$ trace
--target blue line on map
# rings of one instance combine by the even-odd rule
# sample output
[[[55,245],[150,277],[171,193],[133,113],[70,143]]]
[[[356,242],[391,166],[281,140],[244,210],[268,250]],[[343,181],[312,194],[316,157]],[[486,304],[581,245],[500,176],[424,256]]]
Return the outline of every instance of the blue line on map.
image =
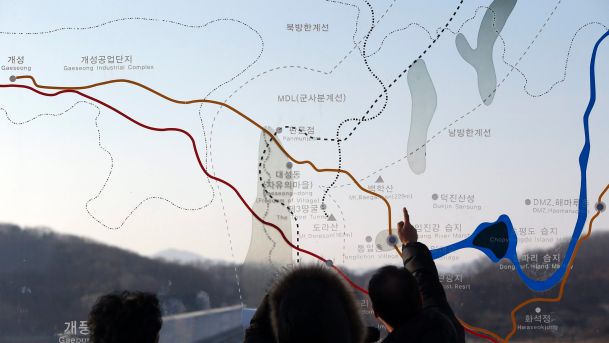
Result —
[[[517,242],[517,236],[509,216],[502,214],[495,223],[481,223],[469,237],[461,241],[448,246],[432,250],[432,257],[436,259],[461,249],[468,248],[474,248],[479,250],[486,254],[493,262],[497,263],[502,257],[495,256],[494,252],[489,248],[474,244],[475,237],[489,227],[498,223],[502,223],[506,225],[508,230],[507,251],[504,257],[511,261],[520,277],[531,290],[538,291],[545,291],[550,289],[560,282],[566,273],[568,264],[571,259],[576,244],[584,228],[587,218],[587,169],[590,152],[589,116],[594,106],[596,99],[595,64],[598,47],[603,40],[609,35],[609,31],[607,31],[596,41],[592,53],[589,70],[590,84],[590,96],[589,101],[583,116],[583,122],[585,138],[585,142],[583,147],[579,156],[579,164],[581,176],[580,181],[579,203],[577,221],[563,261],[560,267],[548,278],[544,280],[535,280],[526,275],[521,266],[516,252]]]

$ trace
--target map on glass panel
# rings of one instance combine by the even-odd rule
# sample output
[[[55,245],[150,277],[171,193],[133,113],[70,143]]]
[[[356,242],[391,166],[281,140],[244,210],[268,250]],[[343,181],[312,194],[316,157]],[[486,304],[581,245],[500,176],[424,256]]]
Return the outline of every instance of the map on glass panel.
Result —
[[[365,0],[167,2],[113,1],[86,3],[70,0],[59,2],[2,2],[0,21],[0,342],[89,342],[88,312],[99,295],[128,288],[157,293],[164,313],[160,342],[241,342],[249,319],[277,275],[298,265],[319,264],[337,272],[353,290],[368,325],[377,325],[366,290],[372,272],[383,265],[402,265],[397,227],[406,206],[421,241],[430,248],[450,303],[472,342],[609,341],[609,261],[609,194],[609,21],[609,3],[604,1],[542,0],[425,1]],[[183,329],[190,324],[206,330]]]

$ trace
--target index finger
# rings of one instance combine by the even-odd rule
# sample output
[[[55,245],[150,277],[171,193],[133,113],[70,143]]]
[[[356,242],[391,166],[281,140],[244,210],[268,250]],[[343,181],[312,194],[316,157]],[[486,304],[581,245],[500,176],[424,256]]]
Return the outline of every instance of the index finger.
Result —
[[[410,220],[408,211],[406,207],[403,208],[404,217],[404,221],[406,224],[410,224]]]

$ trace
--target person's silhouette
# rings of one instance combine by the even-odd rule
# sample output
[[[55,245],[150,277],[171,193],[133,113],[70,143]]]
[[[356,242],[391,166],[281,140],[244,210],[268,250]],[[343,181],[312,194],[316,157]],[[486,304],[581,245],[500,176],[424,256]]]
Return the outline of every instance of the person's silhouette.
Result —
[[[156,343],[159,339],[159,334],[162,324],[161,312],[158,299],[155,294],[140,292],[134,292],[122,291],[124,292],[108,294],[100,297],[92,308],[89,315],[88,324],[91,331],[90,336],[91,343]]]
[[[333,271],[321,266],[297,267],[282,277],[273,285],[256,312],[246,332],[245,343],[333,343],[337,342],[348,343],[361,343],[367,338],[352,290]]]
[[[418,236],[416,229],[411,225],[408,210],[404,208],[404,221],[398,223],[398,235],[403,245],[402,249],[404,268],[393,266],[382,267],[374,274],[369,283],[369,294],[375,315],[389,331],[389,335],[385,338],[384,343],[401,342],[465,342],[464,330],[449,305],[434,262],[430,252],[424,244],[417,242]]]

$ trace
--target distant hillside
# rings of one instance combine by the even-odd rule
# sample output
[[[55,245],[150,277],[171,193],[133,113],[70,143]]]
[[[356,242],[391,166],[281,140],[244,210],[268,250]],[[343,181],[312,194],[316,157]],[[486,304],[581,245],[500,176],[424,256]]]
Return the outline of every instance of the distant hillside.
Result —
[[[582,244],[565,288],[564,297],[560,303],[544,303],[540,302],[525,306],[517,315],[518,323],[531,326],[539,325],[538,319],[541,315],[543,325],[557,325],[559,330],[546,330],[522,328],[513,340],[532,338],[546,338],[552,341],[582,341],[586,339],[601,342],[609,342],[609,276],[609,232],[593,232],[590,238]],[[549,291],[542,293],[536,293],[529,290],[513,270],[508,269],[511,264],[504,262],[496,265],[485,259],[467,268],[474,271],[463,275],[463,283],[472,285],[470,290],[447,289],[447,293],[456,313],[466,321],[480,327],[488,328],[504,336],[511,330],[510,312],[514,306],[531,297],[555,297],[558,293],[558,285]],[[561,261],[567,248],[565,242],[551,249],[531,251],[529,255],[537,255],[541,264],[544,255],[561,254]],[[528,274],[538,279],[545,279],[551,274],[552,270]],[[527,322],[527,315],[531,316],[532,322]],[[451,283],[444,281],[445,286]],[[552,323],[544,323],[548,319]]]
[[[175,262],[183,264],[213,264],[214,261],[205,258],[195,253],[188,251],[170,248],[158,252],[151,257],[158,259],[162,259],[171,262]]]
[[[583,243],[576,258],[573,270],[565,287],[564,297],[560,303],[535,303],[524,307],[517,314],[518,324],[532,326],[539,325],[537,319],[541,316],[542,325],[557,325],[558,330],[546,330],[526,328],[520,328],[510,342],[579,342],[592,343],[609,342],[609,232],[593,232],[592,237]],[[537,293],[529,290],[514,271],[510,269],[511,264],[504,261],[494,264],[486,258],[481,258],[475,262],[455,268],[453,272],[443,273],[443,284],[452,307],[458,317],[477,327],[489,329],[504,337],[511,331],[510,313],[517,304],[532,297],[555,297],[558,292],[558,286],[545,293]],[[524,252],[522,254],[536,254],[541,262],[546,254],[565,253],[567,243],[564,242],[550,249]],[[365,273],[352,275],[352,279],[361,285],[367,285],[374,270]],[[546,279],[552,271],[537,271],[528,275],[537,279]],[[526,323],[526,315],[534,316],[532,322]],[[477,341],[470,334],[468,340]],[[549,318],[551,323],[543,323]],[[456,280],[456,275],[463,280]],[[538,307],[540,312],[535,312]]]
[[[74,236],[62,235],[45,230],[25,229],[12,225],[0,225],[0,342],[15,341],[17,337],[42,337],[42,341],[50,341],[49,333],[61,333],[65,328],[64,322],[86,320],[88,311],[98,296],[116,290],[143,290],[158,293],[167,314],[238,304],[239,296],[235,284],[235,267],[224,264],[199,264],[195,266],[144,257],[137,254]]]
[[[89,309],[99,295],[115,290],[126,289],[144,290],[158,293],[166,314],[193,311],[210,307],[219,307],[241,303],[235,283],[235,266],[201,259],[198,255],[180,251],[165,251],[158,254],[161,259],[148,258],[120,249],[77,237],[57,234],[48,230],[19,228],[15,225],[0,225],[0,342],[56,342],[51,333],[64,332],[64,322],[86,320]],[[560,304],[531,304],[518,312],[518,324],[525,324],[525,315],[549,315],[552,321],[549,325],[558,325],[558,331],[533,329],[519,330],[513,341],[609,342],[609,248],[609,233],[595,233],[582,245]],[[529,290],[507,263],[493,264],[486,258],[463,267],[463,281],[456,282],[445,277],[444,282],[450,302],[459,317],[476,326],[490,329],[504,336],[511,330],[509,313],[516,304],[533,296],[554,297],[557,293],[557,287],[545,293],[534,293]],[[528,252],[541,256],[565,252],[565,243],[546,251]],[[362,274],[350,275],[359,285],[366,285],[372,271]],[[535,278],[547,278],[549,271],[535,273]],[[469,290],[455,287],[457,283],[468,286]],[[540,314],[535,311],[539,306]]]

